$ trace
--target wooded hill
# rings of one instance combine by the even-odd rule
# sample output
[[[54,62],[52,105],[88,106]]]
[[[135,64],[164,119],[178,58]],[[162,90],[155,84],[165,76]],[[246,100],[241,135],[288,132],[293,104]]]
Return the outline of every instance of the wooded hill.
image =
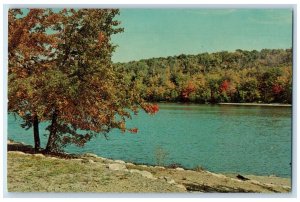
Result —
[[[278,103],[291,103],[292,97],[292,49],[264,49],[260,51],[252,50],[254,51],[237,50],[234,52],[229,52],[225,51],[213,53],[204,53],[196,55],[182,55],[163,58],[155,58],[147,59],[125,63],[115,63],[114,68],[118,71],[123,72],[127,83],[133,87],[142,97],[148,101],[155,102],[163,101],[170,102],[219,103],[217,102],[236,102],[240,103],[247,102]]]

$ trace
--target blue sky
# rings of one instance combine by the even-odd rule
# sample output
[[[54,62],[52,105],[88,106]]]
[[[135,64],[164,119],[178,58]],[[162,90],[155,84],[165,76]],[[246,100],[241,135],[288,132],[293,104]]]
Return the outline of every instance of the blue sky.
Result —
[[[178,55],[183,54],[196,54],[204,52],[213,52],[225,50],[229,51],[233,51],[237,49],[250,50],[260,50],[264,48],[292,48],[292,9],[207,9],[202,9],[121,9],[118,18],[121,22],[125,30],[124,32],[113,36],[112,41],[119,46],[113,56],[113,62],[124,62],[155,57],[161,57]]]

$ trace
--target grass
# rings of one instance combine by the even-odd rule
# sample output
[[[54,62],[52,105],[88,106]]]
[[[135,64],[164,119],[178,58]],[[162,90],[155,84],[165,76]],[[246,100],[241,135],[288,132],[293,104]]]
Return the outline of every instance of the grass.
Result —
[[[222,192],[289,192],[290,180],[279,178],[259,176],[253,176],[249,177],[261,181],[265,181],[267,184],[248,181],[240,181],[218,174],[205,171],[203,167],[198,166],[192,170],[179,171],[173,168],[181,167],[177,164],[171,164],[169,168],[159,168],[150,166],[130,164],[126,164],[127,171],[113,171],[107,168],[109,163],[115,163],[110,160],[102,160],[101,158],[78,156],[78,158],[71,158],[70,155],[59,155],[54,157],[38,154],[34,154],[29,147],[22,147],[18,144],[13,144],[7,148],[11,149],[8,153],[8,159],[7,163],[8,173],[7,177],[8,181],[7,185],[9,192],[137,192],[141,193],[146,192],[186,192],[183,189],[167,183],[166,178],[174,179],[178,183],[185,186],[189,191]],[[134,169],[151,172],[156,178],[156,180],[146,178],[137,173],[132,173],[128,172],[129,169]],[[275,186],[269,186],[272,182]],[[27,153],[20,152],[20,149],[25,152]]]
[[[10,152],[8,154],[8,191],[11,192],[178,192],[179,189],[164,182],[160,181],[155,181],[145,178],[138,174],[133,174],[123,171],[112,171],[106,168],[106,165],[100,162],[94,163],[85,162],[74,159],[58,159],[48,158],[31,155],[23,155],[18,153]]]

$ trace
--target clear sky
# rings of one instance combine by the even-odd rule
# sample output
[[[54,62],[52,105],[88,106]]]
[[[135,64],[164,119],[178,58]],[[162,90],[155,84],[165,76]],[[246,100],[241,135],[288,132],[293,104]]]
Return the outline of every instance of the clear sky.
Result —
[[[121,9],[118,18],[121,21],[125,31],[112,37],[113,43],[119,46],[113,56],[113,62],[125,62],[133,60],[145,59],[153,57],[161,57],[178,55],[183,54],[196,54],[204,52],[213,52],[225,50],[229,51],[233,51],[237,49],[250,50],[260,50],[264,48],[292,48],[292,9],[210,9],[206,8],[198,9],[176,9]]]

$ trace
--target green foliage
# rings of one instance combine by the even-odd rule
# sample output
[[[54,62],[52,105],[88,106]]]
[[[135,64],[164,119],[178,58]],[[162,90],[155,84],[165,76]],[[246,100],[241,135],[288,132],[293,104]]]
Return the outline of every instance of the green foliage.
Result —
[[[268,103],[272,102],[291,103],[292,83],[292,49],[285,50],[279,49],[274,50],[264,49],[261,51],[251,51],[237,50],[233,52],[224,51],[215,53],[205,53],[197,55],[182,55],[164,58],[154,58],[126,63],[117,63],[113,65],[115,69],[127,75],[131,75],[139,81],[137,91],[143,98],[149,101],[184,102],[204,103],[233,102],[261,102]]]

